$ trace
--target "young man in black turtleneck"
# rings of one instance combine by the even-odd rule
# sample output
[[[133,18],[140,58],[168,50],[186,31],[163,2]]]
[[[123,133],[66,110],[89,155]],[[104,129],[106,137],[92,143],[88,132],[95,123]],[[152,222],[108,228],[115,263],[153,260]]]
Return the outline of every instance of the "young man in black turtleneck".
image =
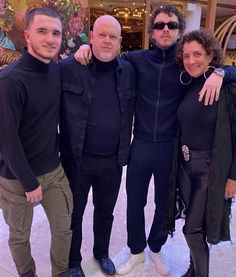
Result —
[[[33,215],[34,204],[40,202],[46,212],[50,226],[52,240],[50,254],[53,277],[70,277],[68,266],[68,260],[72,233],[70,229],[73,201],[67,178],[60,164],[58,144],[58,134],[57,130],[59,119],[59,110],[61,86],[59,67],[52,60],[58,53],[61,45],[62,29],[60,18],[56,12],[48,8],[39,8],[31,11],[27,14],[25,36],[27,47],[18,61],[10,65],[0,73],[0,186],[0,204],[6,222],[9,226],[9,246],[19,277],[36,277],[35,263],[31,255],[30,244],[29,240]]]
[[[118,22],[114,17],[106,15],[100,17],[95,21],[91,37],[93,57],[89,64],[84,67],[75,60],[73,55],[60,63],[62,83],[62,96],[60,129],[61,137],[61,154],[62,162],[72,189],[74,201],[74,208],[72,218],[72,228],[73,232],[69,263],[72,276],[77,277],[85,276],[81,266],[82,257],[80,251],[82,240],[82,221],[90,188],[92,187],[93,193],[94,215],[93,219],[94,241],[93,254],[103,272],[110,275],[115,275],[115,267],[109,256],[109,243],[113,219],[113,212],[119,191],[123,166],[127,163],[129,150],[133,117],[135,91],[134,86],[135,82],[133,68],[129,63],[116,57],[120,47],[121,37],[121,28]]]

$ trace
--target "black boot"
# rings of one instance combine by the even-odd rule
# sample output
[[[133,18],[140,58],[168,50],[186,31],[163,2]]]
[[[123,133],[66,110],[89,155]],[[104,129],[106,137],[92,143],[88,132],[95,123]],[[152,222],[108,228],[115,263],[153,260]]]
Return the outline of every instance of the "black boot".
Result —
[[[197,232],[199,233],[188,234],[184,234],[188,245],[190,249],[192,259],[194,266],[194,277],[208,277],[209,275],[209,251],[205,236],[202,232]],[[185,275],[188,276],[193,276],[191,275]]]
[[[195,272],[193,260],[190,254],[190,262],[189,267],[186,273],[180,277],[195,277]]]

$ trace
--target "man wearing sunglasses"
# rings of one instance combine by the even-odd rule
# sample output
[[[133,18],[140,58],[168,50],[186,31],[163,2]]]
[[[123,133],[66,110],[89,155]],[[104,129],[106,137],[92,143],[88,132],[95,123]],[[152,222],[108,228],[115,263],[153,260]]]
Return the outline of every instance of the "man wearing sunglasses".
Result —
[[[176,111],[184,93],[184,87],[179,81],[179,67],[174,61],[176,45],[178,39],[185,29],[185,22],[182,15],[174,6],[168,6],[158,9],[154,12],[150,20],[149,32],[154,44],[154,50],[135,51],[128,53],[127,58],[134,67],[136,72],[136,107],[134,131],[134,138],[132,142],[130,157],[127,170],[127,179],[126,183],[127,195],[127,221],[128,243],[131,253],[124,263],[117,268],[117,273],[121,275],[127,274],[137,265],[145,261],[144,249],[148,243],[150,250],[150,256],[158,272],[163,275],[169,275],[170,271],[167,263],[161,250],[167,239],[168,234],[163,232],[164,214],[164,209],[166,206],[169,187],[169,180],[173,154],[173,141],[175,130]],[[146,206],[148,189],[152,174],[154,177],[154,184],[155,190],[154,199],[156,207],[150,232],[147,238],[145,232],[145,224],[144,207]]]
[[[126,184],[127,194],[127,221],[128,243],[131,253],[121,266],[117,267],[117,274],[124,275],[129,272],[137,265],[144,262],[144,250],[148,244],[150,250],[150,256],[158,272],[163,275],[169,275],[170,271],[161,250],[167,239],[168,234],[162,231],[165,218],[164,210],[167,204],[171,168],[173,153],[173,142],[176,131],[176,111],[184,95],[185,87],[179,80],[180,72],[179,66],[175,62],[176,42],[183,33],[186,25],[183,15],[179,12],[175,6],[168,5],[159,8],[154,11],[150,20],[149,32],[154,44],[154,49],[150,50],[141,50],[130,52],[124,56],[134,67],[136,75],[136,104],[134,130],[133,131],[134,136],[131,147],[129,163],[128,163]],[[223,76],[219,76],[215,73],[208,78],[200,93],[199,100],[201,102],[205,94],[205,104],[212,104],[214,99],[218,99]],[[153,220],[148,238],[146,240],[144,208],[146,206],[149,183],[153,174],[154,180],[155,192],[154,199],[156,207]],[[85,65],[89,60],[90,56],[88,50],[88,46],[82,46],[75,55],[76,59]],[[230,69],[225,69],[225,76],[229,81],[230,77]]]

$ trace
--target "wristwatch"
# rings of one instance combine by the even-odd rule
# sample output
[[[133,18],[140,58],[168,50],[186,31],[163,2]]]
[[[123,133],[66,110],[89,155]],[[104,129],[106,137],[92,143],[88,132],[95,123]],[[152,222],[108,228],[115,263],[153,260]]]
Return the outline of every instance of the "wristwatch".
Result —
[[[225,73],[224,69],[220,68],[217,68],[212,72],[219,76],[223,78],[224,78],[225,74]]]

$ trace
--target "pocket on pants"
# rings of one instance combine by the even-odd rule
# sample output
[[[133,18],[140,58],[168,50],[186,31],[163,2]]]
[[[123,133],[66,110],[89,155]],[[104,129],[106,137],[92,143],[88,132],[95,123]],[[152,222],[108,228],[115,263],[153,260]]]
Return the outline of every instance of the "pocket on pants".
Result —
[[[41,185],[43,189],[43,197],[41,203],[45,210],[48,216],[52,218],[59,217],[70,217],[72,213],[73,207],[73,203],[72,194],[70,189],[68,180],[62,167],[60,166],[53,171],[47,174],[46,178],[38,178],[38,180]]]
[[[66,202],[67,206],[68,213],[71,217],[73,209],[73,199],[72,194],[67,177],[66,176],[65,174],[62,179],[59,183],[61,185],[61,189],[65,197]]]
[[[51,180],[48,184],[44,184],[43,194],[43,198],[41,203],[47,215],[51,230],[51,232],[55,233],[62,232],[66,232],[70,229],[71,221],[71,217],[73,206],[72,194],[70,190],[68,181],[64,172],[65,171],[60,171],[62,172],[58,175],[56,171],[56,176],[52,176]]]
[[[31,204],[29,203],[22,204],[11,202],[13,201],[8,201],[1,193],[0,196],[1,207],[3,211],[3,215],[6,223],[10,228],[16,230],[14,231],[22,232],[30,228],[32,222],[33,208]]]

